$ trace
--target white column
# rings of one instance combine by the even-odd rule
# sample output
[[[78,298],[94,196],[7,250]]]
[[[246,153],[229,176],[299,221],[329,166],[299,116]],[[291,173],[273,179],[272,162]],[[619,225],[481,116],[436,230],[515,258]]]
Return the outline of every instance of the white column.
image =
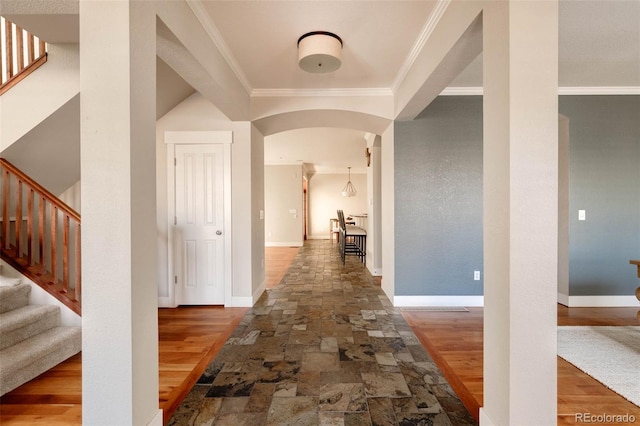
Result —
[[[83,423],[93,425],[142,425],[161,420],[158,404],[158,353],[157,320],[155,162],[155,17],[152,2],[81,0],[80,5],[80,46],[82,221],[83,323]]]
[[[558,120],[559,130],[559,138],[558,142],[559,150],[558,154],[559,162],[559,197],[558,249],[558,302],[569,306],[569,299],[570,295],[569,288],[569,143],[570,139],[569,130],[569,120],[567,117],[560,115]]]
[[[558,219],[558,116],[557,93],[558,53],[558,5],[556,0],[542,1],[505,1],[489,1],[483,12],[484,75],[484,258],[485,280],[484,357],[484,406],[481,410],[481,425],[548,425],[557,423],[556,346],[556,326]]]
[[[367,140],[367,147],[370,153],[370,163],[367,169],[367,191],[368,197],[367,206],[368,210],[367,225],[367,267],[373,276],[380,276],[382,273],[382,242],[381,232],[382,226],[381,211],[382,207],[381,192],[381,136],[370,134]]]
[[[392,303],[394,302],[395,288],[395,197],[394,168],[394,123],[391,123],[381,136],[381,147],[380,151],[381,163],[380,167],[381,171],[381,238],[383,243],[381,249],[383,271],[383,275],[381,285],[382,289]]]

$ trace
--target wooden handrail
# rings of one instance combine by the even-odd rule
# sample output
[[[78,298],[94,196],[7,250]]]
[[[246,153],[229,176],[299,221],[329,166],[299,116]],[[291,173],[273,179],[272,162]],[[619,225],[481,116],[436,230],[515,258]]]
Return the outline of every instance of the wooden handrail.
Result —
[[[47,61],[46,43],[34,35],[2,17],[0,17],[1,36],[0,49],[1,56],[0,67],[0,96],[40,66]],[[38,46],[37,57],[36,54],[36,46]]]
[[[32,188],[39,193],[49,202],[78,222],[80,222],[80,215],[65,203],[58,198],[45,188],[35,181],[4,158],[0,158],[0,167],[9,171],[28,184]]]
[[[77,313],[81,313],[80,296],[81,292],[80,247],[80,215],[67,205],[8,161],[0,158],[0,171],[2,194],[1,200],[0,254],[4,260]]]

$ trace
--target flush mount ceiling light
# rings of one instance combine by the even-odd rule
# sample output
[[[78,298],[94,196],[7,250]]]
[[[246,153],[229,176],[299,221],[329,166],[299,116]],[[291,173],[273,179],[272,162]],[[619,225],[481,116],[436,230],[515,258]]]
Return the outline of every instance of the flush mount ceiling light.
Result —
[[[302,35],[298,40],[298,57],[299,65],[301,69],[310,73],[326,73],[335,71],[341,66],[341,56],[343,43],[340,37],[330,32],[322,31],[314,31]]]
[[[343,188],[341,194],[345,197],[351,197],[356,196],[357,192],[356,188],[355,187],[352,183],[350,179],[350,171],[351,167],[348,167],[349,175],[348,181],[344,188]]]

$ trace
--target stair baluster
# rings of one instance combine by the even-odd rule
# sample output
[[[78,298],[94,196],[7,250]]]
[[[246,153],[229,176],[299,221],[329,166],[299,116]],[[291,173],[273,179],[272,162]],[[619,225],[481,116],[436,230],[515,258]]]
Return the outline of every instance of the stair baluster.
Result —
[[[0,255],[2,259],[40,286],[79,315],[81,310],[80,296],[81,292],[80,247],[80,215],[6,160],[0,159],[2,198],[0,236]]]
[[[0,47],[0,96],[40,66],[47,61],[46,43],[34,35],[2,17],[0,17],[0,34],[1,38]]]

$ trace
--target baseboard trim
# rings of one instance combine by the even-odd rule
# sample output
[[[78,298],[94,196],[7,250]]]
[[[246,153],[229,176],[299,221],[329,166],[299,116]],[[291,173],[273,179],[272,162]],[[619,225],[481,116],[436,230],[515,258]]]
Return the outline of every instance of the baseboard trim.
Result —
[[[566,302],[567,303],[559,302],[569,307],[640,307],[640,303],[636,297],[632,295],[624,296],[626,295],[597,295],[595,296],[568,296]]]
[[[569,306],[569,295],[562,293],[558,293],[557,298],[557,302],[565,306]]]
[[[394,296],[393,301],[393,305],[396,307],[406,307],[429,306],[455,306],[478,307],[484,306],[484,296],[453,296],[432,296],[428,295],[426,296]]]
[[[367,269],[368,269],[372,276],[376,276],[376,277],[384,275],[381,268],[375,268],[371,267],[371,269],[367,264]]]
[[[479,412],[479,425],[482,426],[495,426],[495,424],[491,419],[486,413],[484,409],[484,407],[480,407]]]
[[[328,240],[330,239],[328,235],[327,234],[323,234],[319,235],[315,234],[317,235],[309,235],[308,234],[307,239],[320,240]]]
[[[259,287],[255,290],[252,296],[252,305],[250,306],[254,306],[265,290],[266,288],[266,280],[263,280],[263,281]]]
[[[250,296],[248,297],[233,297],[232,296],[230,305],[227,307],[252,307],[253,305],[253,298],[254,297]]]
[[[158,307],[161,308],[174,308],[178,306],[176,305],[171,303],[171,299],[168,297],[159,297],[158,300]]]
[[[163,413],[162,409],[158,409],[155,416],[154,416],[148,424],[148,426],[163,426]]]
[[[299,242],[267,242],[265,243],[265,247],[302,247],[304,243],[297,241]]]

